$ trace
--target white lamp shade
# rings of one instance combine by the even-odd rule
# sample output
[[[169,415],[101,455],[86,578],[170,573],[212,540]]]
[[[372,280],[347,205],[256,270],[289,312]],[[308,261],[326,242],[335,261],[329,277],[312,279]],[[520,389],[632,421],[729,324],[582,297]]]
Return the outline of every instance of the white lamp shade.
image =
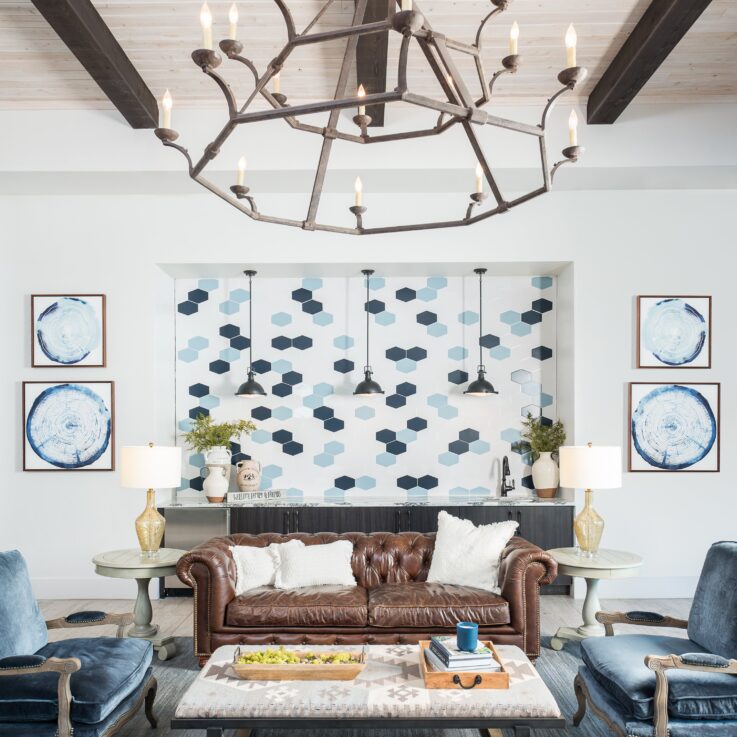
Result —
[[[613,446],[564,446],[559,449],[560,485],[567,488],[600,489],[620,488],[622,483],[622,470],[621,447]]]
[[[179,486],[181,481],[182,457],[182,451],[180,447],[155,446],[125,446],[121,448],[121,485],[126,488],[146,489],[153,488],[174,488]]]

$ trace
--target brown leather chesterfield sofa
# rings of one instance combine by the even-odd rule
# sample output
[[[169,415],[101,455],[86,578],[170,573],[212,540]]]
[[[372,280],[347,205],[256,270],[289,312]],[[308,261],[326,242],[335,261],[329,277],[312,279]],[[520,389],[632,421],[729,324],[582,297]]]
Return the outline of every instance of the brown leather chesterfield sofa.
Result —
[[[432,634],[453,633],[458,621],[478,622],[480,634],[498,643],[519,645],[532,659],[539,655],[539,587],[554,581],[558,565],[547,552],[519,537],[514,537],[503,551],[500,570],[500,595],[465,586],[426,583],[434,546],[435,533],[347,533],[239,534],[211,539],[180,558],[177,567],[178,578],[194,589],[194,651],[202,666],[217,647],[230,644],[304,644],[413,643]],[[324,586],[287,590],[263,587],[235,597],[236,571],[229,548],[234,545],[263,546],[296,538],[308,545],[350,540],[354,546],[352,565],[358,587]]]

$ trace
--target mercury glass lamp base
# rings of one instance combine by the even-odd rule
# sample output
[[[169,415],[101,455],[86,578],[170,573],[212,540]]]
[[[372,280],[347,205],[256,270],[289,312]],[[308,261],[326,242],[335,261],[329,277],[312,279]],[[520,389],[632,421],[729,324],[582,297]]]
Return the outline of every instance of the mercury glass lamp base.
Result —
[[[155,493],[153,489],[148,489],[146,507],[136,520],[135,525],[142,558],[156,558],[163,538],[165,523],[164,517],[156,510]]]
[[[585,489],[585,505],[574,521],[574,530],[578,544],[579,552],[582,556],[590,558],[594,557],[598,551],[604,528],[604,520],[594,509],[592,503],[592,489]]]

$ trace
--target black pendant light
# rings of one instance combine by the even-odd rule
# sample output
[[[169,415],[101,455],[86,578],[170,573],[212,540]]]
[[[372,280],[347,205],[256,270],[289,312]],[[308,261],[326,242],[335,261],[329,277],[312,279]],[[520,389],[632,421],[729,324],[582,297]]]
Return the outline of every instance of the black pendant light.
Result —
[[[364,379],[356,387],[353,395],[362,396],[373,396],[385,394],[381,387],[372,377],[372,370],[370,364],[369,338],[370,324],[370,315],[368,307],[369,297],[370,278],[374,271],[370,269],[361,270],[366,279],[366,301],[365,305],[366,317],[366,364],[364,367]]]
[[[473,270],[479,277],[479,357],[478,374],[477,379],[470,383],[464,394],[471,396],[482,397],[487,397],[498,393],[493,386],[485,377],[486,371],[483,362],[483,347],[481,343],[483,332],[483,288],[482,279],[487,270],[484,268],[477,268]]]
[[[244,275],[248,277],[249,287],[249,367],[246,381],[240,385],[236,392],[236,396],[249,397],[257,397],[266,396],[266,393],[262,386],[256,381],[252,365],[253,345],[252,312],[253,299],[252,278],[258,273],[253,270],[245,270]]]

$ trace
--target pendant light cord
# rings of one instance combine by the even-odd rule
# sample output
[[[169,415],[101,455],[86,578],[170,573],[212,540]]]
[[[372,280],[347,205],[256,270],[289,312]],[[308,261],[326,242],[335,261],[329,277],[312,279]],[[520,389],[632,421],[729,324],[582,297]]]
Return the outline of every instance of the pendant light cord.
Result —
[[[369,299],[369,286],[370,274],[366,274],[366,301],[365,305],[366,317],[366,363],[365,370],[370,370],[370,324]]]
[[[482,285],[483,274],[479,272],[479,370],[483,369],[483,355],[481,342],[483,334],[483,301],[482,297],[483,283]]]
[[[252,373],[252,369],[253,341],[252,314],[253,293],[252,290],[252,275],[249,273],[249,373]]]

